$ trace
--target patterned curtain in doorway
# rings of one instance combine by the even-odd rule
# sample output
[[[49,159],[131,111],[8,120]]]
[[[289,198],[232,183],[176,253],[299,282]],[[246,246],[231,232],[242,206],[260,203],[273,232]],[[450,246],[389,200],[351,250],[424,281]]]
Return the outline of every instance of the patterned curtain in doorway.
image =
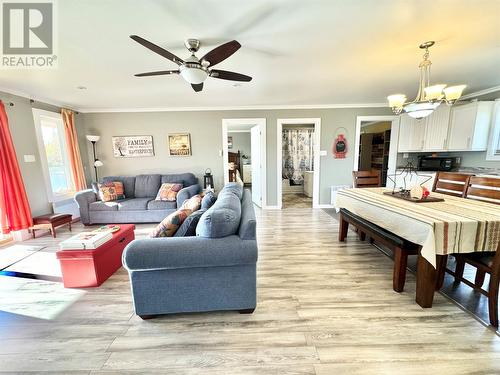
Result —
[[[282,174],[284,179],[289,179],[294,182],[292,183],[299,184],[303,183],[304,177],[304,171],[312,171],[314,168],[313,162],[314,162],[313,154],[314,144],[314,129],[284,129],[282,133],[282,143],[283,157]]]

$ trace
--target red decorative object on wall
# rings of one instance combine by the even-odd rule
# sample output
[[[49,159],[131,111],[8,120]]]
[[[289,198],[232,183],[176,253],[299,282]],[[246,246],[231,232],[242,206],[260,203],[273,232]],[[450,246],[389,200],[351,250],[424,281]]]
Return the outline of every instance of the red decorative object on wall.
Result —
[[[342,159],[346,157],[347,149],[347,141],[344,135],[345,134],[338,134],[334,141],[333,146],[332,152],[335,158],[337,159],[342,158]]]

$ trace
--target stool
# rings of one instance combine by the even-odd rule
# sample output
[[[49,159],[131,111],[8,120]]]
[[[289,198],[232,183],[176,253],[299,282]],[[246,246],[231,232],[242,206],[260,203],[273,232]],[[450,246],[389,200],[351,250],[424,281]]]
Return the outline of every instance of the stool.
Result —
[[[72,214],[46,214],[48,215],[43,215],[33,218],[33,226],[29,228],[32,234],[33,238],[35,238],[35,231],[41,229],[45,230],[49,230],[53,237],[56,238],[56,233],[55,229],[60,226],[68,224],[69,226],[69,231],[71,231]]]

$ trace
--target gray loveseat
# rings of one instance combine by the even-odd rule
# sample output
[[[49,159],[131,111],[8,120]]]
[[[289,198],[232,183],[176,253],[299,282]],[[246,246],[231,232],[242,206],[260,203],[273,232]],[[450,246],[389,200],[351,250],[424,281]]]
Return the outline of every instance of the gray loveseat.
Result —
[[[125,249],[123,255],[123,264],[129,273],[135,310],[136,314],[145,319],[161,314],[223,310],[237,310],[243,313],[252,313],[256,306],[256,264],[257,260],[256,221],[250,191],[241,189],[239,196],[235,199],[232,192],[221,191],[215,204],[202,215],[196,230],[197,236],[140,239],[132,241]]]
[[[109,202],[100,201],[92,189],[80,191],[75,195],[75,199],[78,204],[82,223],[86,225],[94,224],[159,222],[182,205],[183,201],[197,194],[201,191],[198,179],[191,173],[161,175],[157,174],[148,174],[133,176],[110,176],[102,178],[102,182],[108,182],[119,181],[123,183],[124,187],[125,199]],[[176,202],[160,201],[154,200],[162,183],[182,183],[184,187],[178,192]]]

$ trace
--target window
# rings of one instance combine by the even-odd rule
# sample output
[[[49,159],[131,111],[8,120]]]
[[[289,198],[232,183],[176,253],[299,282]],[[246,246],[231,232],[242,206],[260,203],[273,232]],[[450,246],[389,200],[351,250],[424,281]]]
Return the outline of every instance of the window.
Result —
[[[500,161],[500,98],[495,101],[493,112],[492,126],[490,134],[491,134],[486,159],[487,160],[496,161],[494,160]]]
[[[49,201],[53,202],[65,199],[73,195],[74,189],[70,166],[68,157],[64,126],[61,114],[37,109],[33,109],[33,113],[36,131],[41,162],[48,194]]]

